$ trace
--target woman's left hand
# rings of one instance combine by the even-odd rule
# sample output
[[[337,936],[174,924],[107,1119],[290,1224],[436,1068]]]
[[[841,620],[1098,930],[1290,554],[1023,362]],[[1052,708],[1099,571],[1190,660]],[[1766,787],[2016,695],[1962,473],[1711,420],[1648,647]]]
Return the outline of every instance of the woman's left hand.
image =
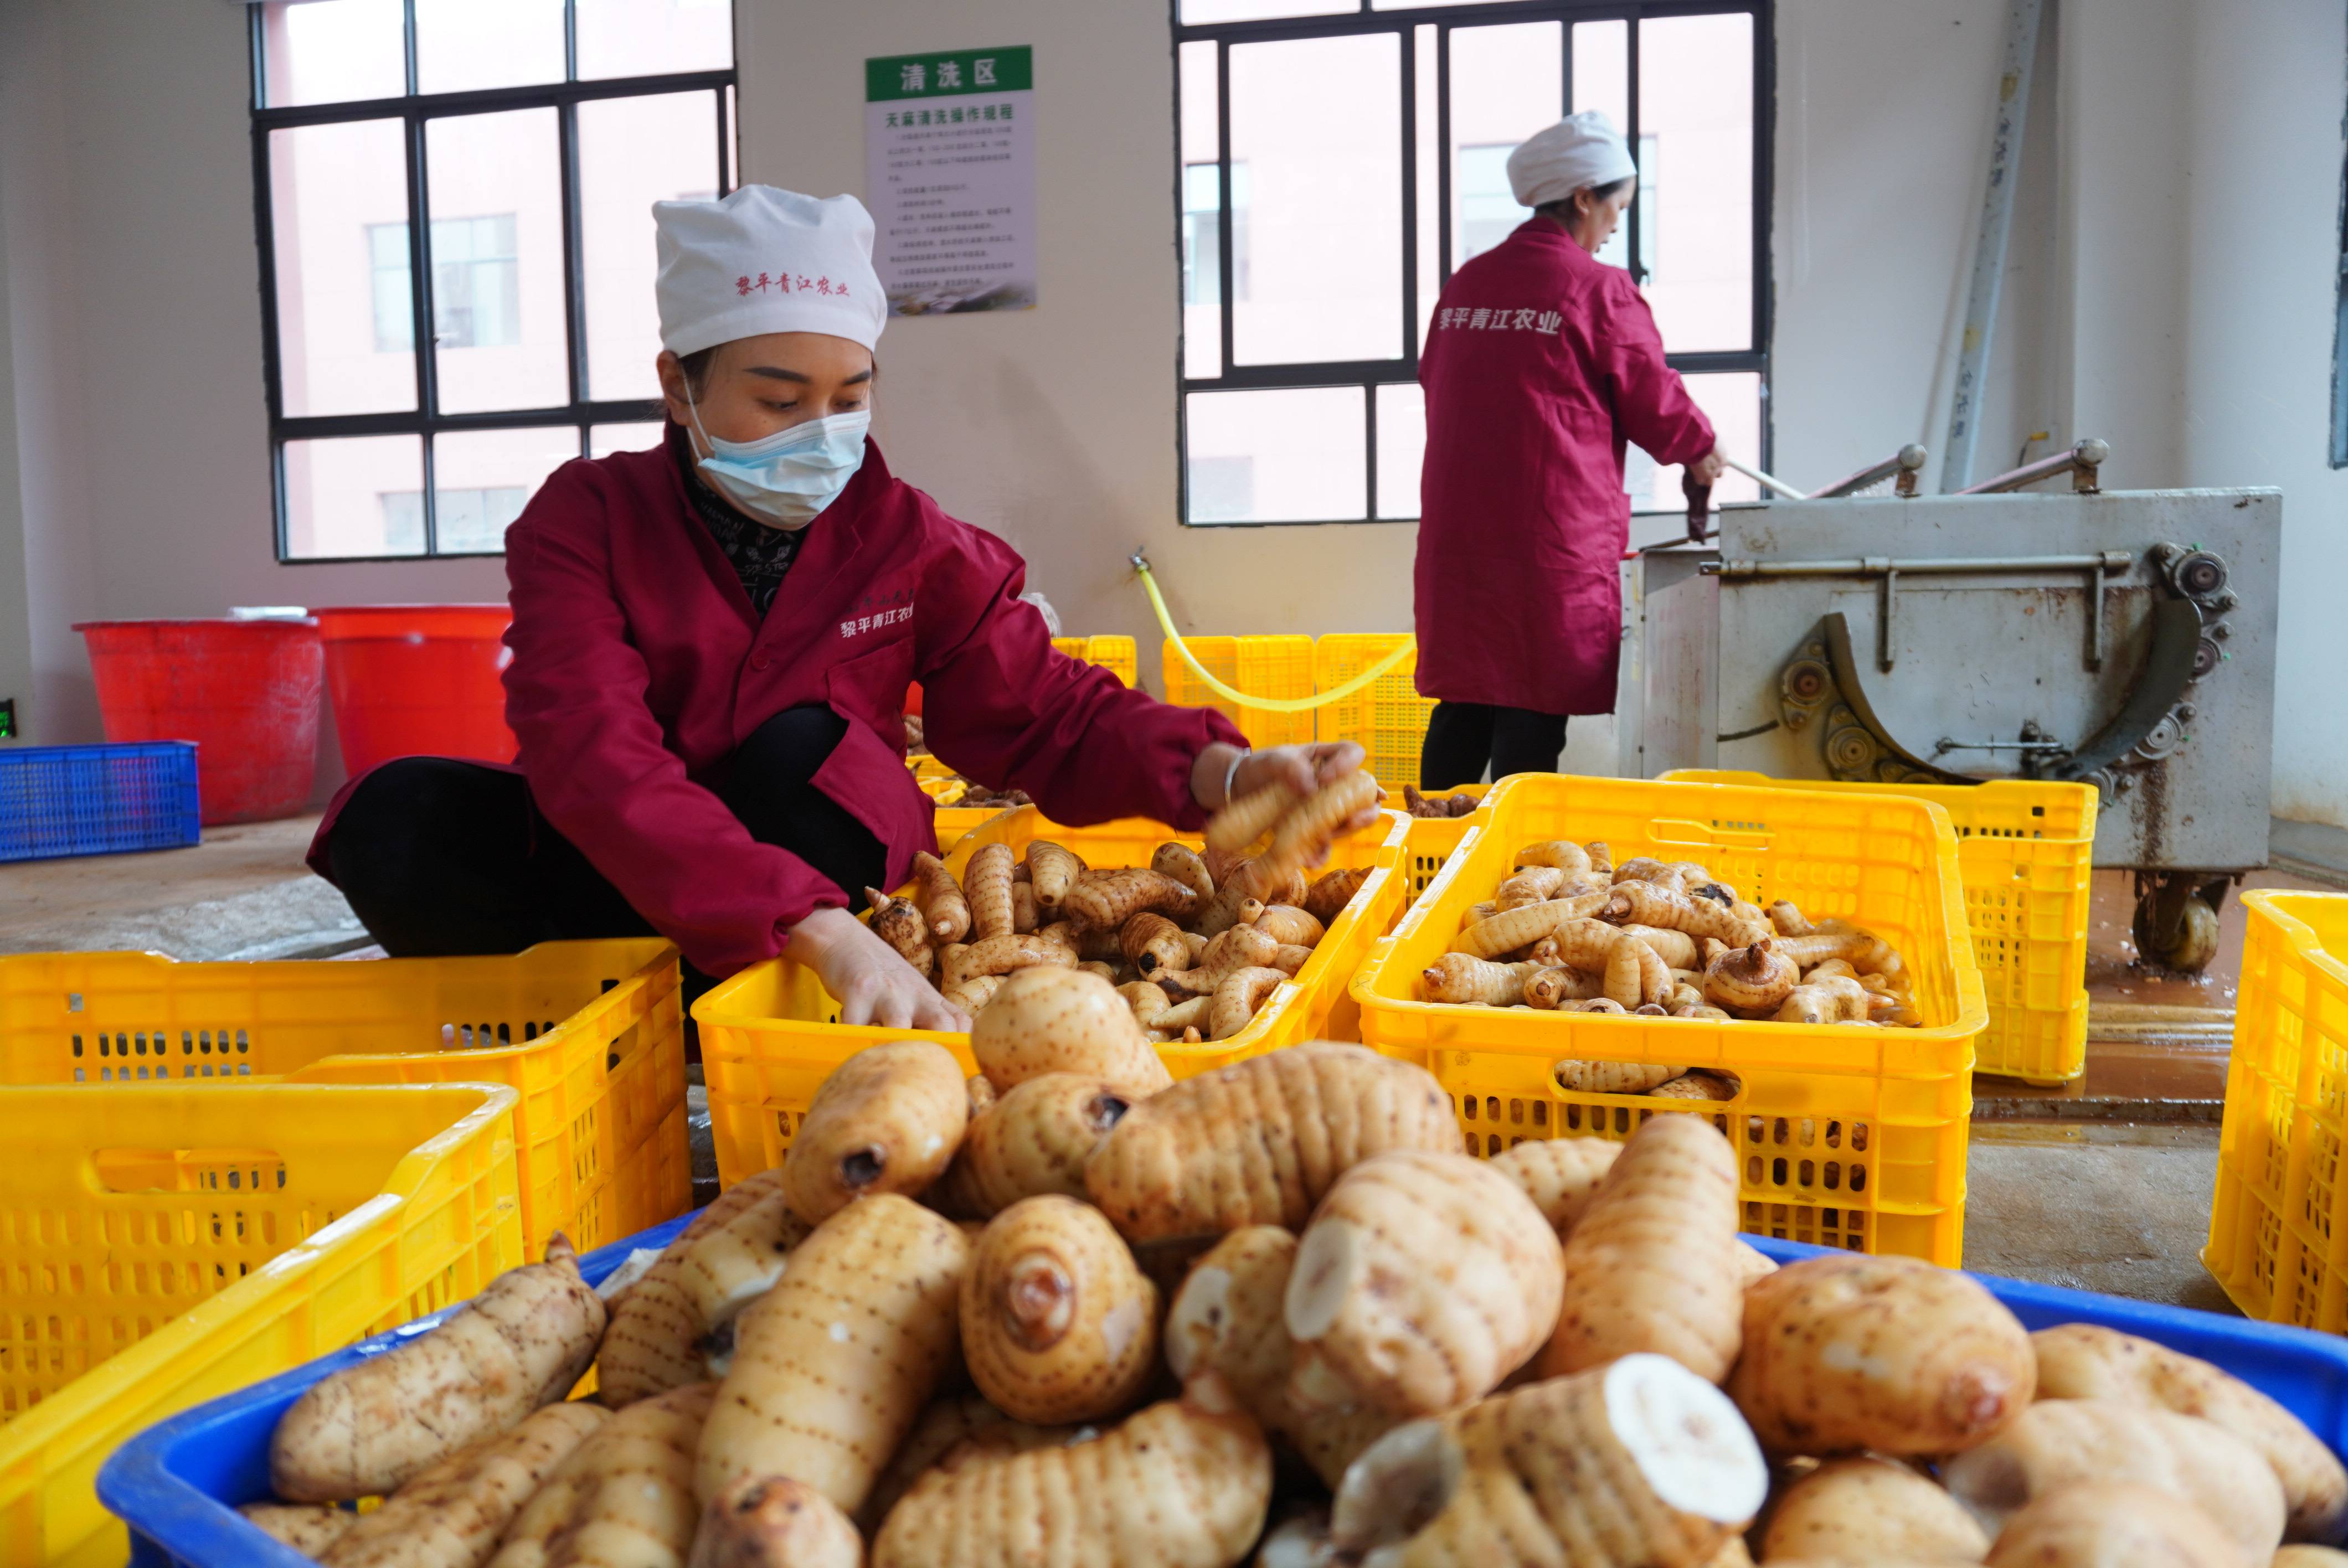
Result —
[[[1360,743],[1348,742],[1284,746],[1244,753],[1225,743],[1212,743],[1200,753],[1192,772],[1191,793],[1200,806],[1210,813],[1220,811],[1231,799],[1277,783],[1285,783],[1302,795],[1361,769],[1365,754]],[[1340,836],[1367,827],[1377,819],[1375,806],[1344,824]],[[1229,795],[1224,787],[1227,777],[1231,782]],[[1231,765],[1234,757],[1240,759],[1235,772]]]

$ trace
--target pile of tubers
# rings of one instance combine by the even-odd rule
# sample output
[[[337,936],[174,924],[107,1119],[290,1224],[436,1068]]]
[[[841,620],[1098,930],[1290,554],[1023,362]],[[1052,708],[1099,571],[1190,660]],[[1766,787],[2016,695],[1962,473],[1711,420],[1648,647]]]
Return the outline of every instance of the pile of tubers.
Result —
[[[1756,907],[1700,864],[1637,857],[1614,866],[1606,845],[1560,840],[1526,845],[1489,900],[1472,907],[1450,949],[1421,973],[1421,997],[1432,1002],[1727,1021],[1735,1020],[1882,1027],[1920,1027],[1908,969],[1899,951],[1872,933],[1832,918],[1813,923],[1788,899]]]
[[[1334,870],[1308,881],[1307,873],[1325,859],[1339,828],[1377,802],[1375,781],[1358,772],[1306,796],[1276,785],[1234,802],[1209,825],[1203,854],[1172,840],[1158,846],[1148,866],[1096,870],[1066,846],[1038,838],[1019,857],[1001,843],[982,845],[970,856],[960,881],[937,856],[916,856],[912,897],[895,897],[867,888],[873,929],[956,1006],[976,1017],[1005,991],[1010,978],[1029,968],[1075,969],[1098,977],[1121,1000],[1151,1044],[1226,1040],[1247,1027],[1281,984],[1293,977],[1372,873],[1368,866]]]
[[[1422,794],[1416,785],[1404,785],[1405,808],[1410,816],[1419,819],[1454,819],[1468,815],[1481,804],[1481,797],[1466,792],[1431,798]]]
[[[732,1187],[662,1252],[633,1256],[607,1309],[564,1247],[503,1277],[435,1330],[314,1386],[283,1416],[271,1453],[277,1502],[247,1505],[251,1521],[333,1568],[1905,1568],[1966,1563],[2002,1568],[2343,1568],[2348,1471],[2282,1407],[2212,1366],[2116,1331],[2074,1324],[2031,1334],[1978,1282],[1913,1260],[1832,1253],[1778,1267],[1738,1239],[1735,1156],[1704,1116],[1654,1114],[1627,1141],[1526,1141],[1486,1163],[1468,1156],[1449,1099],[1424,1069],[1351,1045],[1301,1044],[1173,1084],[1083,1018],[973,1040],[984,1071],[966,1082],[942,1047],[896,1041],[856,1055],[818,1093],[781,1166]],[[601,1402],[566,1399],[592,1358]],[[379,1493],[387,1501],[366,1515],[333,1504]]]

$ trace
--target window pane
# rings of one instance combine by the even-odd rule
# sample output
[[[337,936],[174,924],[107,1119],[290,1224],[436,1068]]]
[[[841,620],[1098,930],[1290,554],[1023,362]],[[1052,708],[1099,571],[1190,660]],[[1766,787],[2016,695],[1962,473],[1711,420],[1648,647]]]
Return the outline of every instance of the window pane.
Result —
[[[1752,347],[1753,39],[1749,14],[1726,14],[1643,21],[1641,37],[1640,89],[1642,187],[1636,199],[1642,252],[1650,269],[1643,282],[1667,348],[1675,353],[1743,349]]]
[[[576,0],[575,17],[578,75],[581,79],[723,69],[734,65],[730,0]]]
[[[1397,35],[1380,34],[1234,46],[1230,50],[1233,273],[1234,359],[1243,364],[1395,358],[1402,356],[1400,48]]]
[[[270,133],[270,200],[283,409],[289,417],[397,411],[417,406],[407,291],[406,156],[402,123],[386,119],[277,130]]]
[[[1421,478],[1425,442],[1425,411],[1423,391],[1416,384],[1389,384],[1377,386],[1377,516],[1386,519],[1416,518],[1421,515]]]
[[[283,450],[287,559],[294,559],[421,555],[426,548],[419,497],[422,486],[422,444],[417,436],[287,441]]]
[[[561,81],[564,74],[563,0],[415,0],[418,90],[424,94]]]
[[[664,438],[664,426],[661,422],[593,425],[589,429],[589,456],[599,459],[618,453],[645,450],[660,446]]]
[[[1454,227],[1452,257],[1455,267],[1498,243],[1531,213],[1515,201],[1506,169],[1507,158],[1524,138],[1561,118],[1564,97],[1561,26],[1556,22],[1456,28],[1450,38]]]
[[[598,399],[648,398],[659,395],[654,364],[660,346],[654,288],[656,264],[652,202],[673,199],[712,200],[716,196],[716,95],[703,92],[585,101],[577,109],[583,273],[581,281],[586,313],[586,395]]]
[[[426,128],[431,217],[430,241],[439,408],[446,413],[559,405],[570,401],[560,189],[557,169],[556,110],[548,108],[432,119]]]
[[[1180,0],[1180,22],[1186,25],[1351,13],[1358,10],[1356,0]]]
[[[1628,24],[1620,20],[1575,24],[1572,35],[1572,78],[1571,112],[1595,109],[1604,113],[1618,129],[1627,130],[1629,119]]]
[[[1756,467],[1761,452],[1761,379],[1756,372],[1687,375],[1684,379],[1691,395],[1713,423],[1720,445],[1731,455]],[[1679,466],[1661,466],[1634,445],[1625,449],[1625,483],[1634,510],[1685,511]],[[1758,486],[1731,469],[1714,486],[1713,504],[1757,499]]]
[[[1209,41],[1181,44],[1178,53],[1181,182],[1182,286],[1185,374],[1196,378],[1220,374],[1220,208],[1216,67],[1216,45]]]
[[[314,0],[298,4],[273,0],[261,7],[263,73],[262,95],[264,106],[276,107],[397,97],[407,92],[403,0]]]
[[[579,432],[574,426],[440,434],[433,441],[438,552],[443,554],[493,553],[502,548],[504,531],[549,473],[580,455]]]
[[[1442,151],[1439,125],[1439,81],[1437,28],[1430,24],[1414,28],[1416,183],[1418,194],[1416,205],[1417,346],[1423,354],[1441,285],[1440,215],[1437,196]]]
[[[1362,387],[1194,393],[1187,397],[1188,520],[1193,523],[1271,522],[1362,519],[1365,512],[1365,416]]]

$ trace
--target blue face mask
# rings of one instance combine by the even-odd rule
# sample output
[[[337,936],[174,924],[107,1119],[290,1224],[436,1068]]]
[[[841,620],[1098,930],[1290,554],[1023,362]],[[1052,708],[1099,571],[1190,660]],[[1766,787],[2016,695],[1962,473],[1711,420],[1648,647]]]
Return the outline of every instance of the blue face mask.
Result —
[[[861,466],[870,419],[869,408],[804,422],[751,443],[730,442],[712,437],[703,429],[687,392],[695,427],[713,455],[697,458],[699,472],[735,505],[775,528],[794,532],[803,529],[839,495]]]

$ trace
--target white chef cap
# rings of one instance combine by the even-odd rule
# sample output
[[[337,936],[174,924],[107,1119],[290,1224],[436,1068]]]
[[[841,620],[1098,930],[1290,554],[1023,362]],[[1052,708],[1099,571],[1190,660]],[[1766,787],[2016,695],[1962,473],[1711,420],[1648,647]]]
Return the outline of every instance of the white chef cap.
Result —
[[[1635,174],[1638,169],[1623,138],[1601,111],[1591,110],[1572,115],[1533,135],[1513,150],[1506,163],[1514,197],[1520,206],[1536,208],[1566,199],[1578,190],[1605,185]]]
[[[746,184],[717,201],[677,200],[654,203],[658,265],[655,291],[663,346],[681,355],[741,338],[782,332],[819,333],[874,347],[885,323],[887,305],[870,258],[875,225],[863,205],[850,194],[821,200],[766,186]]]

